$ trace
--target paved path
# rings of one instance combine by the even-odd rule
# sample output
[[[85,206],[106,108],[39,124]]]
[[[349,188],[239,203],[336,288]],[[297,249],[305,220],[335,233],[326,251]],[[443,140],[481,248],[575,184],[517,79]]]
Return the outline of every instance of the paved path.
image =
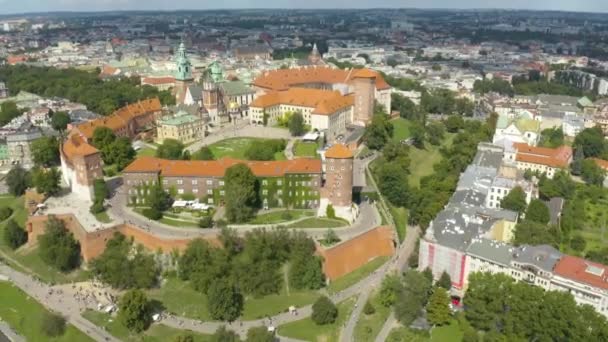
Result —
[[[97,341],[119,341],[105,331],[98,327],[81,316],[81,311],[86,308],[73,297],[69,296],[64,296],[61,292],[55,291],[51,291],[51,286],[36,280],[32,276],[16,271],[4,264],[0,263],[0,273],[8,277],[10,281],[30,296],[47,308],[64,316],[66,320],[84,333]]]
[[[394,313],[391,308],[391,312],[388,318],[385,322],[381,330],[375,340],[375,342],[382,342],[386,341],[391,332],[394,328],[398,326],[398,322],[395,317]]]
[[[26,342],[25,338],[19,335],[5,322],[0,321],[0,342]]]

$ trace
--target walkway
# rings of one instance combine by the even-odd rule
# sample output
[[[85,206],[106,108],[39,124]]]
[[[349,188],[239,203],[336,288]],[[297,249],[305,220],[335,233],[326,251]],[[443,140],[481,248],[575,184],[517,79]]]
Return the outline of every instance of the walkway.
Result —
[[[61,295],[62,293],[55,291],[51,291],[52,287],[35,279],[31,276],[17,271],[0,262],[0,273],[8,277],[11,282],[48,309],[59,313],[65,317],[67,321],[86,334],[97,341],[119,341],[105,331],[98,327],[81,316],[81,311],[86,308],[73,297]]]

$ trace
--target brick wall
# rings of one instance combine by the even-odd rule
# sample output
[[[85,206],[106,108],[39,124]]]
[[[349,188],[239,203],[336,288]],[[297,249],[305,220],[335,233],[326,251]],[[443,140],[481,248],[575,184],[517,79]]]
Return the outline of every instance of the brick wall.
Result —
[[[376,257],[385,256],[392,256],[395,251],[395,247],[392,228],[387,226],[382,226],[373,229],[350,240],[328,249],[318,246],[318,253],[324,258],[323,267],[323,271],[330,280],[334,280],[351,272],[364,265]]]
[[[64,222],[67,229],[73,233],[75,239],[79,241],[81,246],[81,253],[84,261],[87,262],[103,253],[108,240],[112,238],[115,232],[119,232],[128,237],[133,237],[135,242],[142,245],[147,249],[153,252],[160,250],[165,253],[169,253],[173,250],[177,250],[181,251],[185,249],[190,241],[190,239],[167,239],[155,236],[135,226],[123,224],[94,232],[87,232],[73,215],[69,214],[67,215],[56,215],[56,218]],[[36,245],[38,236],[44,233],[45,226],[48,216],[35,216],[29,218],[26,224],[26,229],[28,233],[28,245]],[[220,247],[220,243],[216,236],[204,237],[215,245]]]

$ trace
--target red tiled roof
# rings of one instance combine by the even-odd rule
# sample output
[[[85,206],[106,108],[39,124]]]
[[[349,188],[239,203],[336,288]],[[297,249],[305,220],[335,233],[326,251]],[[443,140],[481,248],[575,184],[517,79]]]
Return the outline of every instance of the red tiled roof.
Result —
[[[253,174],[259,177],[275,177],[282,176],[286,174],[300,174],[321,173],[321,161],[317,159],[308,158],[280,161],[246,161],[227,158],[211,161],[196,161],[168,160],[150,157],[140,157],[131,163],[123,172],[132,173],[160,172],[162,176],[174,177],[178,176],[205,177],[223,177],[226,169],[237,164],[245,164],[252,170]]]
[[[595,158],[591,158],[599,167],[605,170],[608,170],[608,161],[606,160]]]
[[[306,67],[308,68],[282,69],[267,72],[257,78],[253,83],[256,86],[263,88],[277,91],[286,90],[292,87],[296,87],[299,85],[310,83],[325,83],[330,84],[343,83],[347,83],[358,75],[364,75],[367,77],[374,77],[376,81],[376,89],[381,90],[391,88],[380,74],[374,71],[367,69],[355,69],[345,70],[326,67]]]
[[[99,153],[99,150],[85,142],[83,138],[78,134],[73,134],[68,137],[68,139],[63,143],[62,148],[65,156],[71,161],[75,156],[82,156],[82,157],[94,154]]]
[[[573,154],[572,148],[568,146],[562,146],[558,148],[547,148],[530,146],[524,143],[514,143],[513,145],[517,151],[516,158],[517,161],[542,165],[553,167],[563,168],[568,166]]]
[[[561,258],[559,262],[555,265],[554,274],[582,283],[588,284],[597,288],[608,289],[608,267],[602,264],[596,263],[577,257],[565,255]]]
[[[353,158],[353,156],[352,151],[342,144],[336,144],[331,147],[325,152],[325,158],[340,159],[344,159]]]
[[[313,114],[330,115],[341,109],[348,107],[353,106],[354,100],[352,96],[343,96],[340,92],[336,91],[305,88],[290,88],[289,90],[268,93],[257,98],[251,103],[250,107],[259,107],[264,108],[275,105],[281,104],[314,108]]]
[[[142,84],[156,85],[165,84],[170,84],[175,83],[175,78],[173,77],[143,77],[141,81]]]

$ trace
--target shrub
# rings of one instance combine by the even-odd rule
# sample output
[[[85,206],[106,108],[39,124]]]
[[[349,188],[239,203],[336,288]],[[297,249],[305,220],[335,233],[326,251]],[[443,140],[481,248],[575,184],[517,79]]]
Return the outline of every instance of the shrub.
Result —
[[[204,216],[199,220],[198,224],[200,228],[212,228],[213,226],[213,220],[211,216]]]
[[[90,212],[93,214],[97,214],[103,212],[105,209],[102,202],[94,202],[91,206],[90,208]]]
[[[318,325],[322,325],[334,323],[337,317],[338,313],[337,307],[335,305],[329,298],[325,296],[321,296],[312,306],[312,312],[311,319]]]
[[[7,223],[4,232],[4,241],[12,250],[16,249],[27,242],[28,236],[25,230],[18,225],[15,221],[11,219]]]
[[[227,227],[228,224],[226,220],[223,219],[219,219],[221,220],[216,221],[216,226],[219,228],[223,228]]]
[[[335,208],[334,210],[333,205],[329,204],[326,209],[326,216],[331,219],[335,219],[336,217],[335,212]]]
[[[42,318],[41,327],[42,333],[49,337],[57,337],[63,335],[65,331],[66,325],[66,320],[61,316],[56,314],[50,313],[45,313]]]
[[[142,213],[145,217],[150,219],[153,220],[158,220],[162,218],[163,216],[161,212],[155,209],[151,208],[145,208]]]
[[[281,219],[286,220],[291,220],[293,217],[291,213],[292,212],[286,211],[284,211],[281,215]]]
[[[7,219],[11,216],[13,212],[12,208],[6,206],[1,208],[0,209],[0,221],[3,221]]]
[[[365,305],[363,309],[364,314],[369,315],[371,315],[375,313],[375,308],[372,303],[368,300]]]

